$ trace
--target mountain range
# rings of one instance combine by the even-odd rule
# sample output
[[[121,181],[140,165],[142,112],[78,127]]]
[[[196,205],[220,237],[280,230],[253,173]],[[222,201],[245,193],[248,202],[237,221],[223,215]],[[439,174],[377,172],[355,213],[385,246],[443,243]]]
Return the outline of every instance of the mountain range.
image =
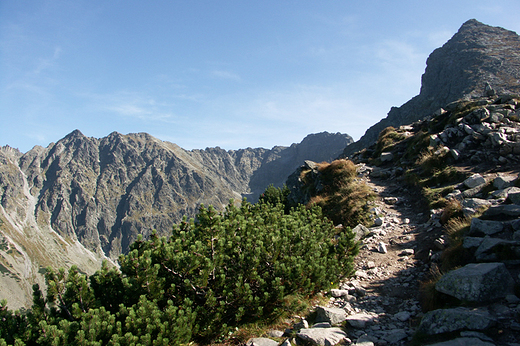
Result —
[[[0,148],[0,298],[7,298],[12,309],[31,305],[32,284],[39,283],[43,288],[45,267],[69,267],[76,264],[84,273],[93,273],[105,258],[115,264],[120,253],[125,253],[138,234],[148,235],[155,229],[164,234],[184,216],[193,217],[201,204],[214,206],[219,210],[233,198],[237,203],[244,197],[254,203],[269,184],[281,187],[288,177],[307,160],[319,162],[332,160],[340,156],[349,156],[373,143],[381,130],[389,126],[397,127],[427,117],[451,102],[492,93],[520,93],[520,37],[514,32],[468,20],[448,42],[429,55],[420,93],[399,108],[392,108],[387,117],[370,128],[357,143],[347,134],[320,133],[309,135],[300,143],[285,147],[225,150],[218,147],[201,150],[185,150],[173,143],[165,142],[144,133],[122,135],[115,132],[103,138],[89,138],[77,130],[45,148],[37,146],[24,154],[8,146]]]
[[[123,135],[115,132],[101,139],[87,137],[77,130],[45,148],[37,146],[25,154],[7,146],[0,149],[0,223],[1,227],[0,264],[1,276],[0,297],[9,297],[10,306],[19,307],[30,303],[33,283],[43,284],[43,274],[46,267],[69,267],[74,264],[87,273],[91,273],[98,269],[102,259],[116,260],[121,253],[125,253],[138,234],[148,235],[155,229],[162,234],[167,234],[184,216],[193,217],[202,203],[221,209],[233,198],[238,204],[244,197],[254,202],[268,185],[282,186],[285,180],[304,160],[329,161],[341,154],[345,146],[353,141],[350,136],[343,134],[320,133],[309,135],[300,143],[285,147],[278,146],[271,149],[253,148],[226,151],[218,147],[187,151],[172,143],[164,142],[145,133]]]

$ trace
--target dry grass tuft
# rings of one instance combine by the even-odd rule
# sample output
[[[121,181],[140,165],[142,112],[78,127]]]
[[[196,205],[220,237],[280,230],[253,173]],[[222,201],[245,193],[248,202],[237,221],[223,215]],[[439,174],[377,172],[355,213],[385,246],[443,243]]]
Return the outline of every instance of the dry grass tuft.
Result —
[[[440,220],[443,225],[447,224],[451,219],[456,218],[462,218],[463,216],[462,207],[461,202],[455,199],[449,199],[444,206],[444,209],[441,215],[441,219]]]
[[[371,222],[367,203],[375,199],[375,193],[365,184],[357,179],[357,170],[356,165],[351,161],[342,159],[336,160],[331,163],[321,163],[318,168],[320,175],[321,191],[313,196],[308,205],[317,205],[321,207],[325,216],[332,220],[336,224],[343,224],[344,226],[353,227],[360,223],[367,225]]]

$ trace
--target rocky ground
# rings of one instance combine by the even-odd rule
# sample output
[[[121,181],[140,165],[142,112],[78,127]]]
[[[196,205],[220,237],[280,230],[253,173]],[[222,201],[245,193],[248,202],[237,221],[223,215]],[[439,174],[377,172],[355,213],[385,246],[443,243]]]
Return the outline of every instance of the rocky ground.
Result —
[[[435,272],[442,252],[448,244],[440,219],[440,210],[427,210],[416,191],[392,178],[381,179],[370,176],[371,167],[359,165],[360,177],[379,194],[372,210],[376,217],[374,226],[370,228],[359,226],[354,231],[364,238],[357,260],[355,276],[340,283],[339,288],[327,293],[328,304],[316,307],[316,316],[313,321],[300,321],[284,332],[274,332],[269,336],[284,340],[285,346],[306,343],[322,345],[341,343],[351,345],[441,345],[445,346],[462,345],[520,345],[520,325],[517,321],[520,299],[511,293],[485,304],[468,302],[457,308],[437,310],[437,315],[424,312],[420,293],[421,285],[429,280]],[[501,263],[489,259],[481,265],[505,268],[516,277],[517,261]],[[262,338],[250,340],[249,344],[275,346],[278,342]],[[497,180],[497,173],[484,175],[486,181]],[[499,199],[493,202],[498,206],[505,200]],[[485,221],[489,227],[497,224]],[[340,323],[344,328],[332,328]],[[470,320],[472,324],[465,324],[464,319]],[[485,276],[483,281],[494,281]],[[507,242],[512,244],[512,240],[499,240]],[[450,333],[450,324],[454,326]]]
[[[356,259],[356,273],[353,277],[341,283],[339,289],[329,292],[330,299],[328,308],[338,308],[344,311],[347,321],[346,344],[373,345],[409,345],[422,314],[419,299],[419,286],[421,280],[426,280],[430,269],[429,264],[419,259],[426,251],[426,256],[433,240],[438,238],[441,229],[431,221],[427,212],[416,212],[423,209],[413,192],[390,180],[369,178],[370,167],[362,166],[360,170],[360,176],[379,196],[373,206],[377,226],[368,229],[362,228],[356,231],[366,235]],[[293,344],[298,343],[298,339],[287,339]],[[259,344],[260,340],[256,339],[253,343]],[[296,328],[306,326],[305,322]]]
[[[393,180],[374,179],[365,174],[363,178],[380,196],[375,202],[374,211],[377,216],[375,227],[370,228],[357,257],[355,277],[343,283],[340,287],[352,293],[344,299],[331,297],[330,305],[345,309],[350,316],[350,320],[358,319],[367,323],[348,322],[352,328],[348,333],[351,340],[355,341],[362,336],[378,345],[404,345],[409,342],[422,315],[419,300],[419,282],[426,280],[430,269],[428,263],[418,259],[428,253],[432,240],[438,238],[439,226],[431,223],[427,212],[419,212],[424,209],[412,191],[402,187]]]

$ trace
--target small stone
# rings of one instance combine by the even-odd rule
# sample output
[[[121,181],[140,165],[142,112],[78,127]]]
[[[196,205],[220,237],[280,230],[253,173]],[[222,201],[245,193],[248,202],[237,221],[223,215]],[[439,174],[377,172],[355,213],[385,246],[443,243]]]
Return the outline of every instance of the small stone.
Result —
[[[368,261],[367,264],[367,268],[371,269],[376,267],[376,265],[374,261]]]
[[[362,297],[366,295],[366,290],[360,287],[356,287],[355,290],[355,292],[357,295]]]
[[[365,226],[361,224],[358,224],[352,231],[355,235],[354,241],[358,241],[367,237],[370,232],[370,230]]]
[[[380,217],[376,218],[374,221],[374,225],[378,227],[381,226],[382,226],[383,222],[384,224],[384,219]]]
[[[404,329],[394,329],[387,332],[384,336],[384,340],[385,340],[391,344],[395,344],[400,341],[408,337],[408,335]]]
[[[245,344],[248,346],[278,346],[278,342],[275,341],[268,338],[252,338]]]
[[[478,186],[486,183],[485,179],[481,175],[477,173],[466,179],[463,183],[467,188],[474,188]]]
[[[383,198],[383,200],[386,204],[391,205],[393,205],[397,203],[398,202],[398,198],[396,197],[387,197]]]
[[[380,158],[382,162],[390,162],[394,159],[394,155],[390,152],[384,152],[383,154],[382,152]]]
[[[330,294],[331,292],[332,297],[339,298],[337,297],[341,297],[348,296],[349,292],[348,290],[336,289],[331,289]]]
[[[399,254],[399,256],[410,256],[414,255],[414,249],[406,249],[402,250]]]
[[[387,253],[387,249],[385,243],[381,242],[378,245],[378,252],[381,253],[385,254]]]
[[[460,153],[459,151],[455,149],[451,149],[450,152],[450,153],[454,160],[458,160],[460,157]]]
[[[368,278],[368,274],[364,271],[360,270],[356,270],[358,271],[355,271],[354,275],[359,278],[366,279]]]
[[[309,325],[306,319],[302,319],[299,323],[295,323],[293,326],[294,331],[295,330],[299,330],[302,329],[309,328]]]
[[[520,303],[520,297],[519,299],[516,295],[510,294],[505,297],[505,298],[508,303],[512,304],[516,304]]]
[[[400,321],[404,322],[410,319],[411,315],[411,313],[407,311],[403,311],[396,313],[394,316],[394,318]]]
[[[335,345],[341,342],[347,340],[348,336],[344,331],[337,327],[335,328],[316,328],[302,329],[296,336],[301,339],[314,345],[325,346]]]
[[[267,332],[267,335],[268,337],[279,338],[283,337],[284,333],[283,331],[275,330],[271,330]]]

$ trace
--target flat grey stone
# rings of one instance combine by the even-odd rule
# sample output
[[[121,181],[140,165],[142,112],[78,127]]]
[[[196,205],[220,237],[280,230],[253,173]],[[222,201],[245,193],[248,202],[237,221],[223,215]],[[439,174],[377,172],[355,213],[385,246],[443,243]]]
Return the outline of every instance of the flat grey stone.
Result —
[[[246,345],[249,346],[278,346],[278,342],[270,339],[268,338],[253,338],[246,342]]]
[[[463,207],[468,208],[474,209],[476,210],[480,208],[491,206],[491,202],[487,200],[479,198],[465,198],[461,203]]]
[[[361,224],[359,224],[351,230],[354,233],[355,237],[354,236],[354,241],[358,241],[361,240],[370,234],[370,230],[365,226]]]
[[[388,331],[384,336],[383,339],[389,343],[394,344],[408,337],[408,335],[404,329],[396,329]]]
[[[508,187],[511,187],[514,181],[517,177],[513,175],[499,175],[498,177],[494,179],[493,184],[493,186],[499,190],[504,189]]]
[[[449,272],[441,277],[435,285],[436,290],[464,301],[475,302],[483,302],[505,297],[510,294],[514,284],[514,281],[509,272],[503,263],[500,262],[496,263],[471,263],[459,269]]]
[[[495,250],[498,246],[507,246],[511,247],[519,244],[519,241],[512,241],[506,240],[499,238],[494,238],[486,236],[475,252],[475,258],[479,261],[498,260],[498,256]]]
[[[347,319],[347,315],[345,310],[338,308],[333,308],[318,306],[316,309],[316,317],[315,322],[318,323],[323,322],[327,322],[331,325],[339,325]]]
[[[440,309],[428,312],[424,315],[418,328],[419,331],[428,335],[434,335],[447,333],[462,330],[485,330],[493,326],[497,321],[491,316],[487,310],[471,309],[460,307],[456,308],[448,309]]]
[[[376,318],[375,316],[367,314],[359,313],[358,314],[354,314],[347,317],[346,319],[349,324],[354,328],[361,329],[365,328],[367,324],[373,322]]]
[[[501,218],[505,217],[512,218],[516,218],[520,217],[520,205],[512,204],[503,204],[496,206],[491,206],[483,213],[482,218],[486,219]]]
[[[377,341],[377,338],[374,338],[366,334],[362,334],[357,340],[355,344],[352,345],[355,346],[374,346],[374,342]]]
[[[348,290],[336,289],[331,289],[330,292],[332,297],[338,298],[341,297],[347,296],[349,295],[349,291]]]
[[[474,331],[461,331],[460,334],[461,337],[474,337],[479,339],[483,341],[486,341],[493,342],[493,339],[485,334],[480,332]]]
[[[411,315],[411,313],[407,311],[403,311],[396,313],[394,316],[394,318],[400,321],[404,322],[410,319]]]
[[[463,243],[463,248],[469,249],[472,248],[478,248],[484,239],[483,237],[472,237],[468,236],[464,238]]]
[[[490,342],[482,341],[481,339],[472,337],[462,337],[455,339],[451,340],[433,344],[428,345],[431,346],[495,346],[495,344]]]
[[[267,332],[267,335],[268,337],[279,338],[283,337],[284,333],[283,331],[277,330],[271,330]]]
[[[517,205],[519,205],[520,203],[520,188],[516,187],[512,187],[508,189],[508,194],[507,198],[513,203]]]
[[[520,188],[516,187],[506,187],[508,188],[497,190],[495,191],[490,194],[490,197],[494,199],[498,199],[502,198],[507,199],[510,193],[513,193],[520,192]]]
[[[463,183],[467,188],[473,188],[486,183],[485,179],[481,175],[477,173],[466,179]]]
[[[481,235],[492,235],[501,232],[504,228],[503,224],[499,221],[485,220],[481,220],[477,218],[472,218],[469,234],[474,235],[480,234]]]
[[[325,346],[331,346],[335,345],[348,338],[348,336],[342,329],[335,327],[331,328],[316,328],[302,329],[298,334],[297,332],[297,337],[301,339],[314,345]]]

